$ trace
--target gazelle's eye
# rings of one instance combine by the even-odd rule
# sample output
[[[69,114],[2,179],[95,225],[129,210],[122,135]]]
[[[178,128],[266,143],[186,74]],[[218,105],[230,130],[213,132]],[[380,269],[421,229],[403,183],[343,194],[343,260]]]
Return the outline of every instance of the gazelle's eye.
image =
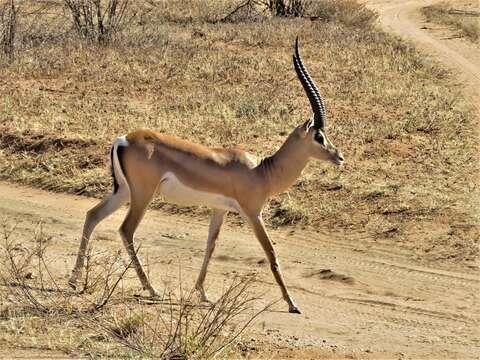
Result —
[[[319,132],[318,131],[315,135],[315,140],[322,145],[325,145],[325,140],[323,135]]]

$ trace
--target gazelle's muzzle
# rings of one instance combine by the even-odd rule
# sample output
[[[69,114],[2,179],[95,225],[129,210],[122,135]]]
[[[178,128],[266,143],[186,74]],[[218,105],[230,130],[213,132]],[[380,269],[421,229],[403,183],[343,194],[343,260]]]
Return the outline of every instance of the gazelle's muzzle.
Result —
[[[335,151],[332,155],[332,159],[333,161],[336,165],[341,166],[343,165],[345,161],[343,155],[339,150],[335,149]]]

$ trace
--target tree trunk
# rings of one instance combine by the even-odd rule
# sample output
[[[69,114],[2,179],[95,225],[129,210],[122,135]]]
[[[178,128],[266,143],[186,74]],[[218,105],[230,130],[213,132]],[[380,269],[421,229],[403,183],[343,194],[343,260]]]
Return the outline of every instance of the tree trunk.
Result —
[[[274,16],[289,16],[302,17],[304,12],[306,0],[269,0],[268,6],[271,12]]]

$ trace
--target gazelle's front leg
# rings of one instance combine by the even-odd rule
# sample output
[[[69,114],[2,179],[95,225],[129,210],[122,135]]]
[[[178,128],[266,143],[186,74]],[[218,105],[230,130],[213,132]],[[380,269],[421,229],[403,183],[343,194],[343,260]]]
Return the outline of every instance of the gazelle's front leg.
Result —
[[[279,263],[272,244],[266,231],[262,217],[261,213],[253,214],[248,214],[247,212],[246,216],[255,233],[256,236],[260,242],[265,253],[269,261],[270,265],[272,271],[276,281],[281,289],[284,300],[289,304],[289,313],[301,313],[291,297],[284,282]]]
[[[224,218],[226,211],[222,210],[213,210],[210,223],[208,236],[206,249],[203,264],[196,283],[196,288],[200,293],[202,301],[208,301],[208,298],[203,286],[206,275],[209,262],[215,248],[215,244],[219,234]]]

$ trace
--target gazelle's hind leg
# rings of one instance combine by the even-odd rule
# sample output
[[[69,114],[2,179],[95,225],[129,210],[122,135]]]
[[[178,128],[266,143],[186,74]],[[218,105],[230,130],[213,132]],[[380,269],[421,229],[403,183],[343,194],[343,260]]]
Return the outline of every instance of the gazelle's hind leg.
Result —
[[[69,281],[69,285],[74,288],[76,287],[76,283],[81,276],[84,263],[85,255],[91,234],[97,225],[103,220],[117,210],[128,201],[129,191],[126,184],[122,184],[117,190],[116,192],[112,193],[105,198],[97,205],[87,212],[82,234],[82,237],[76,261],[76,263]]]
[[[204,283],[206,275],[209,262],[215,248],[216,241],[218,237],[224,218],[226,211],[222,210],[214,210],[212,214],[209,229],[207,244],[204,259],[200,273],[196,282],[196,288],[200,293],[202,301],[209,301],[206,293],[204,290]]]
[[[141,282],[144,289],[149,291],[151,296],[155,297],[159,295],[157,291],[153,287],[150,282],[136,253],[134,242],[134,234],[152,198],[156,188],[156,185],[150,184],[143,184],[143,187],[132,187],[130,209],[119,231],[126,249],[131,259],[133,265]]]

